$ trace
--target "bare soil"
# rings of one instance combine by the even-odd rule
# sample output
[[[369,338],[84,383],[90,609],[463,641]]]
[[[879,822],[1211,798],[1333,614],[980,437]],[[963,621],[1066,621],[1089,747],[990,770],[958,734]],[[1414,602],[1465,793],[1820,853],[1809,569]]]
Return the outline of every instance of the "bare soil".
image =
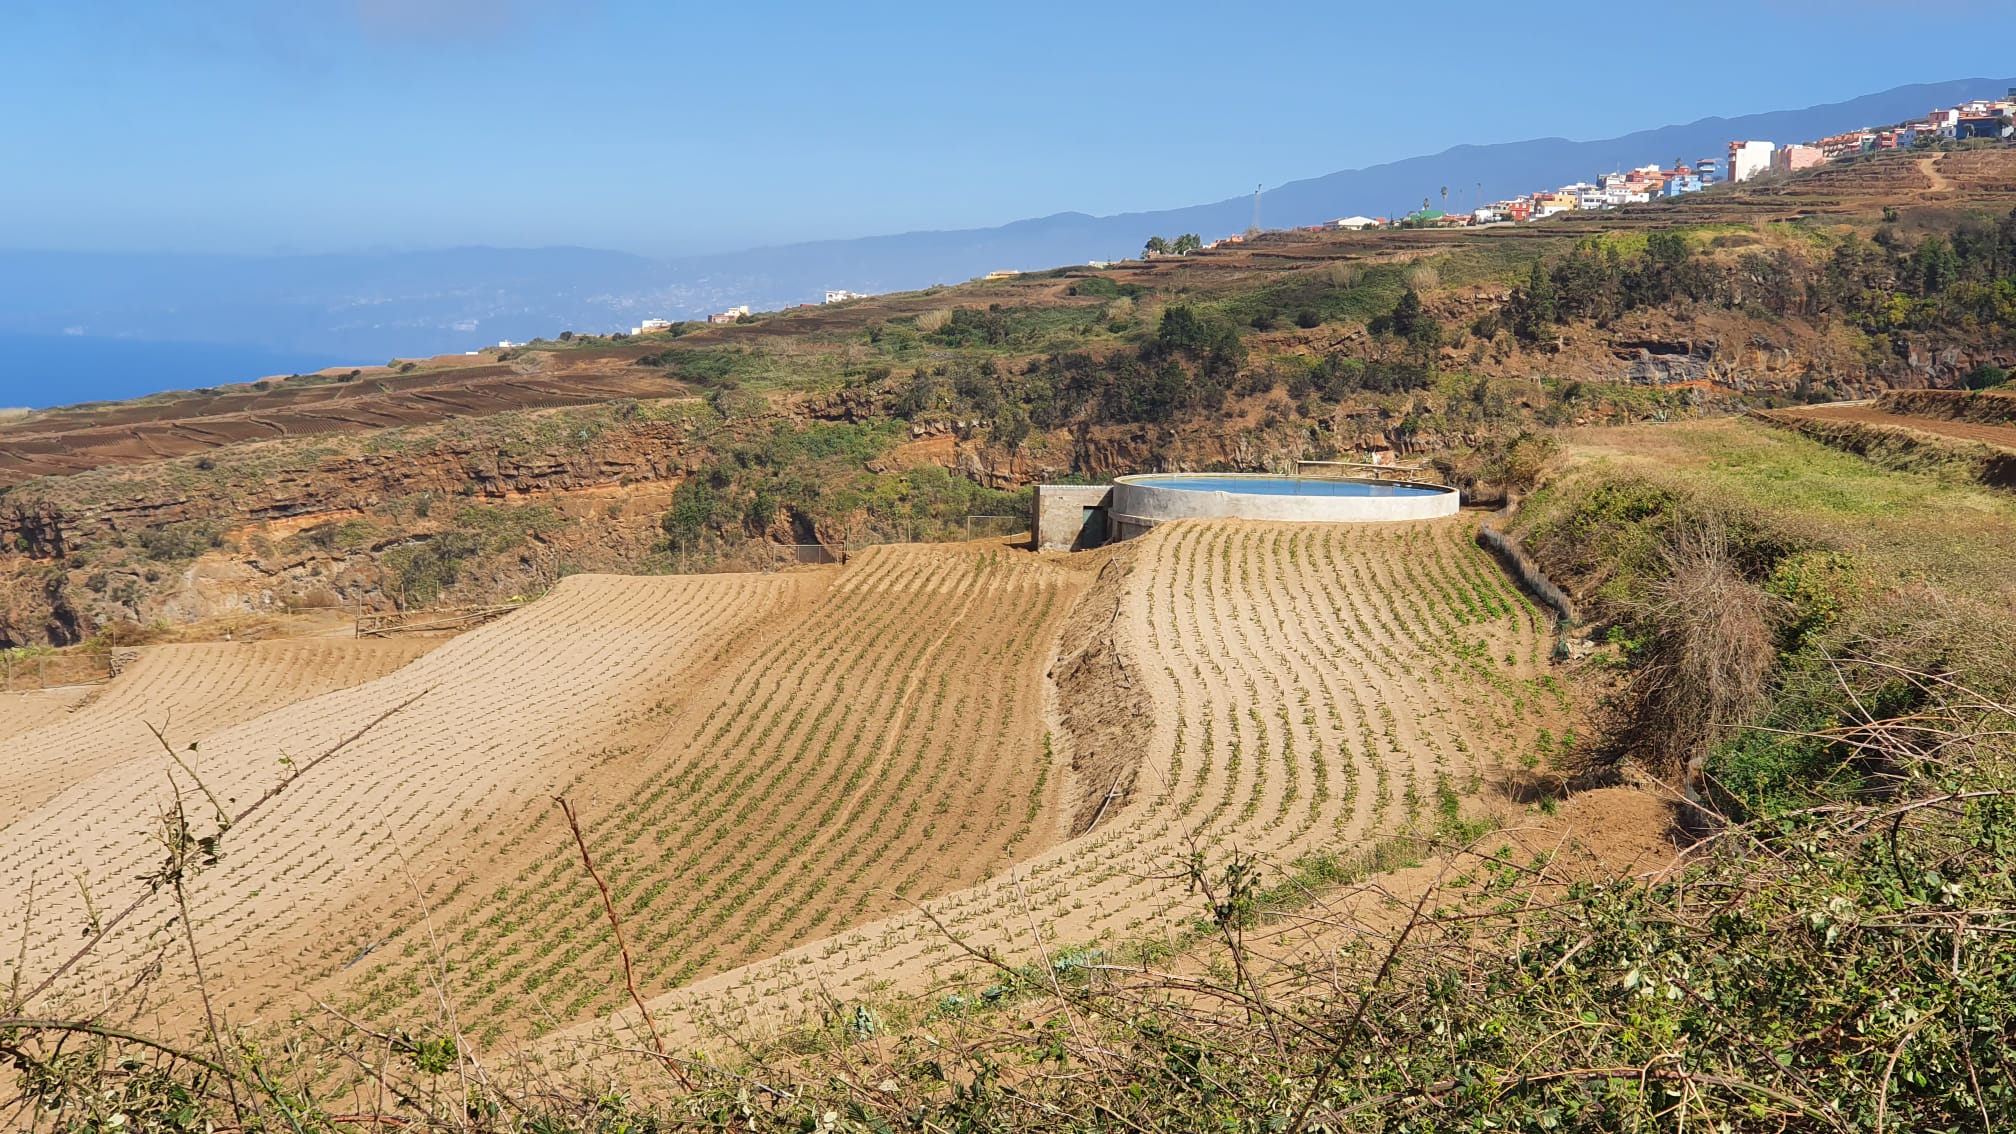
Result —
[[[731,647],[662,689],[655,724],[582,774],[571,789],[597,862],[618,900],[641,986],[651,994],[841,931],[902,905],[979,882],[1057,841],[1054,813],[1066,774],[1046,746],[1042,686],[1057,625],[1089,574],[983,540],[975,544],[880,546],[857,555],[813,602],[741,633]],[[460,1008],[493,1034],[539,1030],[607,1013],[624,1001],[608,974],[621,968],[594,889],[547,800],[502,824],[514,836],[462,854],[439,880],[461,894],[430,911],[464,995]],[[421,917],[402,885],[382,894],[387,922],[400,928],[380,955],[344,971],[364,941],[325,951],[316,990],[374,1018],[432,1019],[438,1007],[422,976],[430,953],[412,950]]]
[[[71,686],[58,689],[0,693],[0,740],[5,740],[40,728],[62,719],[95,690],[89,686]]]
[[[1222,524],[1165,526],[1118,552],[1067,622],[1055,668],[1063,753],[1089,755],[1065,800],[1068,827],[1082,830],[1087,805],[1132,775],[1133,788],[1088,831],[960,891],[832,937],[800,945],[769,961],[703,978],[653,1003],[661,1025],[702,1045],[724,1030],[753,1035],[868,998],[988,981],[946,934],[1018,962],[1066,947],[1183,933],[1196,913],[1174,865],[1194,848],[1220,860],[1235,847],[1286,873],[1306,854],[1363,854],[1382,839],[1431,827],[1447,806],[1483,815],[1534,759],[1538,729],[1564,730],[1567,698],[1550,687],[1546,622],[1471,541],[1471,520],[1412,526]],[[565,1033],[578,1039],[607,1026],[628,1038],[634,1013],[617,1012],[607,1023]],[[1130,734],[1140,742],[1113,753],[1101,747]]]
[[[15,734],[6,746],[6,776],[0,779],[0,832],[62,791],[161,746],[150,729],[157,729],[179,750],[218,731],[289,704],[373,680],[404,665],[438,643],[419,640],[376,641],[312,640],[174,645],[144,648],[113,682],[84,691],[67,713],[37,729]]]
[[[244,1021],[274,982],[294,986],[302,961],[333,940],[367,942],[392,926],[338,917],[351,900],[413,870],[423,883],[446,877],[462,839],[508,835],[519,818],[551,807],[548,798],[602,758],[609,738],[626,735],[680,676],[817,578],[780,575],[658,579],[575,576],[538,603],[452,641],[379,679],[294,702],[220,728],[170,714],[168,723],[190,769],[179,769],[150,736],[128,733],[61,789],[0,829],[0,930],[25,946],[31,983],[71,951],[89,917],[83,886],[98,910],[117,910],[145,891],[144,875],[159,864],[158,815],[173,804],[172,770],[194,827],[211,828],[214,796],[226,810],[242,808],[303,772],[266,806],[230,829],[222,861],[204,870],[192,888],[192,912],[210,973],[236,990],[222,1007]],[[172,911],[155,901],[113,935],[51,997],[97,996],[156,964],[164,967],[152,990],[171,1013],[189,987],[186,955],[157,932]],[[161,701],[150,699],[114,720],[154,719]],[[396,642],[372,645],[411,653],[428,643]],[[37,888],[33,923],[23,927],[29,888]],[[191,704],[232,701],[213,693]]]

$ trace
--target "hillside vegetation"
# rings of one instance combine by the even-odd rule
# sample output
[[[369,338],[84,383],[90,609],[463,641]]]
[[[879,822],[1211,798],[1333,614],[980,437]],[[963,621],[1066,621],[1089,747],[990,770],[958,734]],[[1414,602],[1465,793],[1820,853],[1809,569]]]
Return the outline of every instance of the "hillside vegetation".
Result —
[[[1274,235],[1243,245],[1100,270],[1066,269],[633,337],[565,336],[483,356],[407,363],[379,375],[334,374],[36,414],[0,427],[11,485],[0,492],[0,645],[79,644],[115,624],[138,626],[299,606],[387,607],[493,601],[536,591],[572,571],[756,567],[786,544],[852,545],[963,532],[966,516],[1019,512],[1014,491],[1038,479],[1094,479],[1147,468],[1285,469],[1291,461],[1386,451],[1434,459],[1478,501],[1523,489],[1546,454],[1536,431],[1983,381],[2016,365],[2016,156],[2003,149],[1873,158],[1770,184],[1503,229]]]

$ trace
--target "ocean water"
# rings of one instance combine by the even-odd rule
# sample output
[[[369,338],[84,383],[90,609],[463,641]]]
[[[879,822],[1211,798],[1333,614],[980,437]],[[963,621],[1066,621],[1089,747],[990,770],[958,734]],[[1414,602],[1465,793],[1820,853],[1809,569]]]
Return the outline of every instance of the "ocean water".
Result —
[[[41,408],[85,402],[129,398],[155,392],[245,382],[272,375],[306,372],[347,362],[329,356],[239,344],[144,341],[60,335],[48,336],[0,334],[0,408]]]

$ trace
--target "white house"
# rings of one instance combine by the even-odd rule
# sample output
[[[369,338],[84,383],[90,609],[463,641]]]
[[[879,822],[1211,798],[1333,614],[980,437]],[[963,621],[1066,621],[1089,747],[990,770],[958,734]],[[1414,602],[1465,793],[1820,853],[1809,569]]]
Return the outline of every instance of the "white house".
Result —
[[[645,319],[634,333],[652,333],[670,331],[674,325],[671,321],[663,319]]]
[[[843,289],[830,289],[825,291],[823,303],[832,304],[854,299],[866,298],[865,293],[857,293]]]
[[[1357,231],[1378,227],[1379,223],[1376,219],[1363,216],[1354,216],[1335,220],[1334,225],[1338,229]]]
[[[1728,149],[1728,181],[1741,182],[1769,170],[1774,144],[1767,141],[1730,142]]]

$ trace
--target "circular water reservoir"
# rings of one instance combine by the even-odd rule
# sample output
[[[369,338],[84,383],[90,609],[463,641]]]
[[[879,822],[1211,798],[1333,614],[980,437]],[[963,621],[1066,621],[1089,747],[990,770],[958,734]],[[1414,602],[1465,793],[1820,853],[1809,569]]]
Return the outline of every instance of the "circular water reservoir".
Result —
[[[1114,484],[1109,516],[1119,538],[1128,538],[1158,524],[1172,520],[1217,518],[1317,522],[1365,522],[1422,520],[1456,514],[1461,499],[1457,490],[1442,486],[1361,480],[1237,474],[1148,474],[1118,478]]]

